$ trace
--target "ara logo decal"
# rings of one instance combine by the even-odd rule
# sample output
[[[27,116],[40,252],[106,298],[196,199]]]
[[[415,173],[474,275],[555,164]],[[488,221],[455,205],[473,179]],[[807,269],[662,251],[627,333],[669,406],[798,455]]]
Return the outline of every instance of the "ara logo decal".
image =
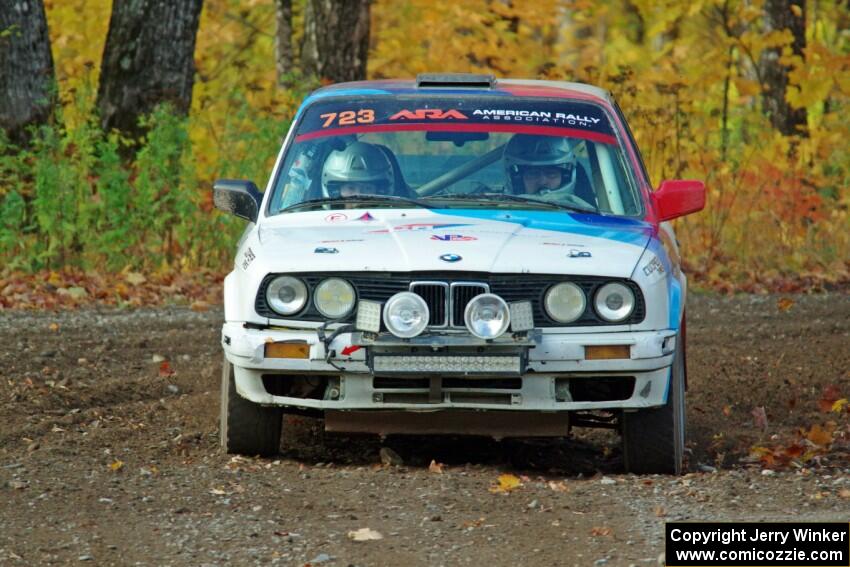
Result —
[[[348,220],[347,214],[341,213],[333,213],[325,217],[325,221],[330,223],[343,222]]]
[[[366,222],[374,221],[376,220],[368,211],[361,216],[354,220]]]
[[[418,109],[414,111],[406,110],[402,110],[390,117],[390,120],[440,120],[447,119],[468,120],[467,116],[456,110],[451,110],[443,111],[439,109]]]
[[[442,235],[432,235],[431,240],[443,241],[450,242],[455,242],[474,241],[478,239],[476,237],[457,234],[446,234]]]
[[[426,231],[471,226],[468,224],[453,224],[431,223],[413,223],[409,224],[399,225],[390,229],[386,229],[371,231],[369,232],[376,233],[400,232],[411,231]]]
[[[335,254],[339,253],[339,249],[332,247],[319,247],[315,248],[314,253],[321,254]]]
[[[461,256],[456,254],[444,254],[439,257],[442,261],[453,263],[463,260]]]
[[[571,249],[568,254],[568,258],[588,258],[593,257],[591,253],[587,251],[582,251]]]

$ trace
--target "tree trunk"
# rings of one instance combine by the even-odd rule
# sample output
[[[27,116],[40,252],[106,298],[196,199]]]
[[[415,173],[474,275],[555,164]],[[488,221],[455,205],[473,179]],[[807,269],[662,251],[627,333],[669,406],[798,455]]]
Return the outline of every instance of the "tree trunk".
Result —
[[[275,42],[276,60],[277,82],[279,86],[288,86],[290,74],[292,73],[293,69],[292,28],[292,0],[275,0],[276,12],[276,29]]]
[[[789,80],[788,78],[790,67],[780,62],[782,48],[765,49],[761,57],[763,88],[763,102],[765,111],[771,120],[771,124],[785,136],[807,136],[807,112],[805,108],[792,108],[785,98]],[[803,58],[806,45],[805,30],[805,0],[766,0],[764,7],[766,32],[788,29],[794,38],[791,46],[793,55]]]
[[[370,0],[307,0],[304,18],[304,37],[301,53],[302,68],[305,74],[314,76],[323,81],[337,82],[366,79],[367,58],[369,45],[370,15]]]
[[[50,117],[53,108],[54,68],[44,7],[42,0],[0,0],[0,127],[6,130],[9,138],[13,143],[25,145],[29,139],[27,127],[45,123]]]
[[[203,0],[114,0],[107,39],[103,55],[97,105],[100,112],[102,125],[105,130],[117,129],[134,137],[144,132],[139,125],[139,118],[151,112],[160,103],[171,103],[177,112],[187,115],[191,102],[195,68],[193,59],[196,37]]]

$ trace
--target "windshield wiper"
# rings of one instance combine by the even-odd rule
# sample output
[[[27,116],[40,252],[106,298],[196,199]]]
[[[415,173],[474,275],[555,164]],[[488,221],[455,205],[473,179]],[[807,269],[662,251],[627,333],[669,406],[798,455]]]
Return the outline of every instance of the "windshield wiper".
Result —
[[[491,193],[480,193],[462,196],[461,195],[439,196],[430,197],[429,200],[470,201],[477,201],[481,200],[490,201],[506,201],[538,205],[555,209],[572,211],[573,212],[582,212],[599,213],[598,209],[591,207],[584,207],[541,200],[535,198],[503,193]]]
[[[433,205],[418,199],[404,197],[384,195],[359,195],[361,196],[339,197],[332,197],[312,199],[300,202],[282,209],[281,212],[293,211],[298,209],[321,205],[329,205],[359,203],[390,202],[402,204],[410,204],[425,208],[433,208]]]

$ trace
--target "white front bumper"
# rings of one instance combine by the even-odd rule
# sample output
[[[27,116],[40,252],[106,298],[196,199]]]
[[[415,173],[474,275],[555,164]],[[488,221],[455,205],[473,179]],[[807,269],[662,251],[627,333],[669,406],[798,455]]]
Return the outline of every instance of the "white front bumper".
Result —
[[[225,323],[222,330],[222,343],[227,360],[234,365],[237,392],[246,399],[261,404],[329,410],[382,409],[432,410],[452,408],[543,411],[567,411],[593,409],[635,409],[660,406],[665,403],[675,343],[676,330],[599,333],[543,333],[537,336],[534,347],[528,351],[528,361],[521,388],[508,391],[493,389],[492,394],[507,394],[500,402],[474,401],[448,390],[439,401],[424,404],[381,401],[386,390],[374,387],[373,378],[367,363],[365,347],[356,349],[346,356],[339,354],[352,345],[352,333],[341,334],[332,341],[330,348],[336,355],[326,362],[326,349],[314,330],[282,329],[249,329],[238,323]],[[556,379],[590,380],[611,376],[629,376],[635,379],[632,397],[623,400],[597,402],[585,401],[556,401]],[[320,375],[339,377],[340,398],[319,400],[270,395],[261,382],[264,373],[301,376]],[[266,342],[303,341],[309,345],[309,359],[264,358]],[[630,359],[610,360],[584,360],[585,347],[596,345],[630,345]]]

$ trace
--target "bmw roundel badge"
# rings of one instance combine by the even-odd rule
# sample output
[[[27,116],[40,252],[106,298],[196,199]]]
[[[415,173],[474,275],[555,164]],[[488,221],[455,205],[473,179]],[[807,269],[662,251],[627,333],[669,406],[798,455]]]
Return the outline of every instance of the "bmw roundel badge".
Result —
[[[459,255],[455,254],[444,254],[439,257],[442,261],[453,263],[460,261],[463,258]]]

